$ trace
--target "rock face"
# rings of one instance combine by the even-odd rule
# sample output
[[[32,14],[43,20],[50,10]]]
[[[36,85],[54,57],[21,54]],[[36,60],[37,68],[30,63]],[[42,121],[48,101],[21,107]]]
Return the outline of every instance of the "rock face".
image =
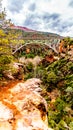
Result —
[[[41,90],[39,86],[41,82],[39,79],[33,78],[26,81],[27,82],[22,82],[11,85],[10,85],[7,87],[1,88],[0,95],[0,130],[31,130],[50,130],[52,129],[48,128],[47,119],[47,106],[46,102],[42,96],[40,94],[42,90]]]
[[[20,58],[19,59],[19,63],[25,64],[26,65],[30,63],[31,63],[35,66],[39,65],[42,60],[42,58],[38,56],[36,56],[33,58],[27,58],[27,60],[24,56]]]

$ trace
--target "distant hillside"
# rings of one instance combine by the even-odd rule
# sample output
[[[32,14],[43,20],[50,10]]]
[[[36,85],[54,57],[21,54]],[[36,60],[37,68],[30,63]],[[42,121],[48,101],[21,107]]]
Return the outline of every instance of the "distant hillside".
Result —
[[[63,37],[57,34],[49,32],[44,32],[31,29],[26,27],[18,26],[17,26],[13,24],[7,23],[9,24],[4,24],[2,27],[2,29],[6,30],[10,29],[12,30],[10,31],[15,30],[15,33],[18,31],[22,32],[24,36],[24,39],[29,40],[27,39],[32,40],[48,40],[57,38],[58,39],[63,39]]]
[[[57,34],[49,32],[44,32],[31,29],[27,28],[28,27],[17,26],[13,25],[15,26],[12,26],[9,28],[14,29],[21,30],[27,33],[29,33],[27,37],[27,34],[25,39],[29,39],[27,38],[32,39],[42,39],[40,40],[45,39],[54,38],[58,38],[62,39],[63,37]]]
[[[35,32],[35,31],[26,27],[18,26],[16,26],[14,25],[9,28],[14,29],[18,29],[22,30],[26,32]]]

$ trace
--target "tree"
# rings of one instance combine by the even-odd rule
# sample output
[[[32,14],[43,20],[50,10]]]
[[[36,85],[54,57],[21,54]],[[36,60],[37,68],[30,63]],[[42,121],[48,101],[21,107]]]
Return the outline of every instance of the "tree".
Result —
[[[2,7],[2,0],[0,0],[0,26],[3,26],[6,20],[6,12],[5,7],[3,10]]]

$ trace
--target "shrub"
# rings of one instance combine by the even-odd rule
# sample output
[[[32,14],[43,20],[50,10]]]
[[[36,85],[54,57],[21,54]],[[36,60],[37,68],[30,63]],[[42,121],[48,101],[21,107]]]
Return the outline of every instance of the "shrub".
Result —
[[[27,71],[32,72],[33,70],[33,64],[31,62],[27,64],[26,67]]]
[[[13,57],[11,56],[6,55],[2,55],[1,57],[0,55],[0,64],[3,64],[1,65],[5,64],[9,64],[11,61]]]
[[[31,53],[27,53],[29,54],[25,54],[25,58],[34,58],[35,56],[35,54]]]
[[[54,71],[50,71],[47,78],[47,82],[50,83],[56,83],[58,78]]]

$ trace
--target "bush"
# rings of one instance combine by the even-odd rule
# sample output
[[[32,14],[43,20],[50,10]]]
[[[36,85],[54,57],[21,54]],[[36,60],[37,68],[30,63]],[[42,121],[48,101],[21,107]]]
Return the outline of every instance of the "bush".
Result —
[[[35,54],[31,53],[27,53],[29,54],[25,54],[25,58],[34,58],[35,56]]]
[[[24,81],[25,80],[32,78],[33,78],[33,73],[31,72],[27,73],[26,74],[24,77]]]
[[[50,83],[56,83],[58,79],[57,75],[53,72],[55,71],[50,71],[47,78],[47,82]]]
[[[63,112],[62,115],[64,113],[65,103],[62,99],[58,98],[55,103],[55,106],[58,112]]]
[[[33,70],[33,64],[31,62],[27,64],[26,67],[27,71],[32,72]]]
[[[0,55],[0,64],[3,64],[1,65],[5,64],[9,64],[11,61],[13,57],[11,56],[6,55],[2,55],[1,57]]]
[[[0,58],[0,80],[3,76],[3,72],[9,69],[9,65],[13,59],[13,56],[3,55],[1,55]]]

